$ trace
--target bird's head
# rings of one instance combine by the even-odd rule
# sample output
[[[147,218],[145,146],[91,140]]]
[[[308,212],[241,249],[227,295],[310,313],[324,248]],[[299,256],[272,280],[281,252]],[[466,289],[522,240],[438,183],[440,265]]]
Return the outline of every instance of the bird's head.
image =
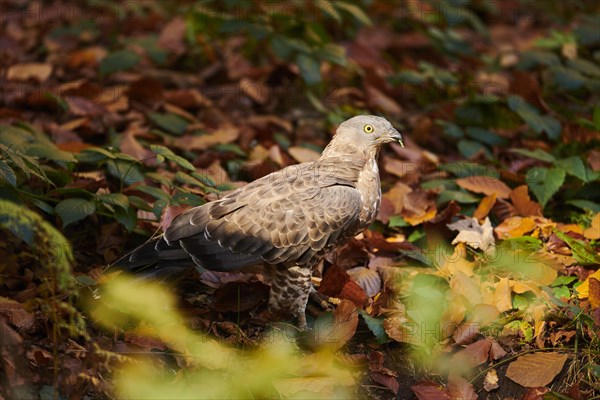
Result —
[[[330,144],[324,153],[324,156],[331,147],[336,148],[346,145],[363,150],[363,151],[376,154],[381,146],[386,143],[393,142],[398,142],[403,146],[402,138],[400,134],[392,125],[389,121],[382,117],[370,115],[360,115],[349,119],[339,125],[333,138]]]

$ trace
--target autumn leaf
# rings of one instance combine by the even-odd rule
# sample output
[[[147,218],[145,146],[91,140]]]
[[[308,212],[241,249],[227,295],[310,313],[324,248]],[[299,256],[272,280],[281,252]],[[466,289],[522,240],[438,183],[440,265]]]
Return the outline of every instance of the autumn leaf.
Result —
[[[515,216],[506,219],[499,225],[494,229],[497,236],[501,239],[518,238],[524,236],[528,233],[532,232],[537,226],[535,222],[532,218]]]
[[[531,200],[528,191],[528,187],[525,185],[521,185],[511,191],[510,195],[510,199],[515,208],[516,212],[520,215],[524,217],[533,216],[542,216],[541,208],[539,204]]]
[[[481,222],[486,218],[493,207],[496,201],[497,196],[494,192],[493,194],[489,195],[482,199],[474,213],[472,216]]]
[[[7,79],[13,81],[25,81],[32,79],[38,82],[43,82],[47,80],[52,74],[53,68],[52,64],[42,63],[25,63],[23,64],[16,64],[9,67],[7,74]]]
[[[504,199],[509,198],[511,190],[505,183],[495,178],[486,176],[473,176],[469,177],[457,179],[456,182],[459,186],[467,190],[477,193],[481,193],[489,196],[494,194],[498,197]]]
[[[459,233],[452,242],[452,244],[461,243],[465,243],[470,247],[483,250],[487,254],[493,254],[495,251],[495,240],[493,234],[493,229],[488,217],[481,226],[476,218],[466,218],[447,225],[448,228],[452,230],[459,231]]]
[[[568,357],[566,354],[561,354],[554,352],[540,352],[532,354],[528,354],[521,356],[515,361],[509,364],[506,374],[508,378],[522,386],[530,388],[542,387],[550,384],[562,369]]]
[[[597,213],[593,218],[591,222],[591,226],[584,231],[583,234],[587,239],[594,240],[600,239],[600,213]]]

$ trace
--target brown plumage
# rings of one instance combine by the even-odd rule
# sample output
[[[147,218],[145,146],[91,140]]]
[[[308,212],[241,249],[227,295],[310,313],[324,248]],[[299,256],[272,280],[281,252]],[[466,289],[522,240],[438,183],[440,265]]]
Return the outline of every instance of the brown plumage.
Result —
[[[330,144],[326,147],[318,161],[293,165],[263,177],[227,194],[221,199],[188,210],[174,219],[163,235],[141,246],[120,260],[117,265],[133,271],[142,270],[147,274],[197,265],[209,270],[228,271],[259,263],[271,265],[272,278],[269,305],[271,312],[297,316],[300,327],[306,326],[305,309],[311,287],[310,280],[313,268],[327,252],[363,231],[374,219],[378,211],[381,197],[377,158],[380,147],[387,142],[401,141],[401,136],[386,119],[374,116],[357,116],[340,124]]]

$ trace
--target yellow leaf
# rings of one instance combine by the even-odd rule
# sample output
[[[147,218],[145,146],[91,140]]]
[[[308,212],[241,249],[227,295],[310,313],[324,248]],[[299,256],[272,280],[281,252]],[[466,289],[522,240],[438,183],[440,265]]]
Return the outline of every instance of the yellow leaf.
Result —
[[[599,270],[592,274],[577,288],[578,296],[580,299],[589,297],[589,280],[592,278],[598,280],[600,280],[600,270]]]
[[[532,218],[515,216],[505,219],[500,225],[495,228],[495,232],[497,236],[501,239],[505,239],[519,237],[523,236],[528,233],[534,230],[536,226],[535,222]]]
[[[450,281],[450,287],[453,293],[457,294],[461,294],[467,298],[473,306],[474,305],[482,303],[482,297],[479,286],[474,279],[459,271],[456,271],[453,275]]]
[[[587,239],[594,240],[600,239],[600,213],[597,213],[593,218],[591,223],[591,227],[587,229],[586,228],[583,234]]]
[[[494,293],[494,304],[499,311],[502,312],[512,309],[511,289],[508,278],[501,278],[499,282],[496,285],[496,289]]]

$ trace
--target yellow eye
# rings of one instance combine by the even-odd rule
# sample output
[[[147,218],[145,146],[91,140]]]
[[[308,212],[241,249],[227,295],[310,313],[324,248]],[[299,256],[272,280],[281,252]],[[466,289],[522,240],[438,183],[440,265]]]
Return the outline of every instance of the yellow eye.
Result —
[[[367,133],[372,133],[374,130],[373,126],[369,124],[366,124],[363,129]]]

